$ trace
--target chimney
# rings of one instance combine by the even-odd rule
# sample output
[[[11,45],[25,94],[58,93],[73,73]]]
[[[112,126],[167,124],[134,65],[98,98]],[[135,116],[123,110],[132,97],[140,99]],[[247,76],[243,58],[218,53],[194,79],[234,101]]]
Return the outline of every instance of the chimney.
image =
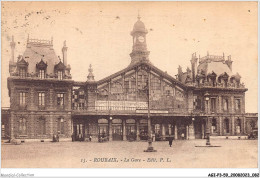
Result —
[[[197,74],[197,64],[198,58],[196,57],[196,53],[193,53],[192,55],[192,59],[190,60],[191,62],[191,66],[192,76],[191,77],[193,82],[195,82]]]
[[[67,65],[67,51],[68,47],[66,45],[66,41],[65,39],[64,44],[62,49],[63,57],[63,63],[66,67]]]
[[[182,67],[180,65],[178,68],[178,78],[180,82],[182,79],[183,72],[182,71]]]
[[[10,42],[11,50],[11,57],[10,62],[13,63],[14,63],[14,55],[15,45],[16,45],[14,41],[14,36],[12,36],[12,41]]]
[[[231,56],[232,55],[228,56],[228,60],[225,61],[225,62],[232,72],[232,65],[233,61],[231,60]]]

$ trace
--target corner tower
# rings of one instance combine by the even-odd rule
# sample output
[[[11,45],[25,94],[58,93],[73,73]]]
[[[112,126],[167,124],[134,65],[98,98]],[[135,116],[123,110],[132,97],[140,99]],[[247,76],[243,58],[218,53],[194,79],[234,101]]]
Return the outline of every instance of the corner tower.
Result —
[[[149,62],[149,51],[147,51],[146,39],[146,35],[148,32],[144,24],[140,19],[142,18],[138,15],[138,19],[136,23],[134,25],[131,35],[133,38],[133,42],[132,53],[130,54],[131,60],[130,66],[131,65],[141,61],[145,62]]]

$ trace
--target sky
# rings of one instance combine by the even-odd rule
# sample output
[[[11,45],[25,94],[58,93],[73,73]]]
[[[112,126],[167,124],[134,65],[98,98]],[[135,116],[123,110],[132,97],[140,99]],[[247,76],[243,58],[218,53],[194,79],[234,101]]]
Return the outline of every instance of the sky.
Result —
[[[65,39],[68,49],[68,62],[71,66],[71,73],[74,81],[86,81],[88,73],[89,64],[93,65],[95,79],[99,80],[128,66],[131,60],[130,55],[132,48],[132,38],[130,34],[134,24],[137,20],[138,12],[148,31],[147,38],[147,47],[150,52],[150,60],[155,66],[173,76],[177,75],[177,69],[179,65],[185,70],[189,67],[192,53],[196,53],[202,57],[208,54],[213,55],[231,55],[233,61],[233,73],[238,72],[242,77],[242,81],[248,89],[246,93],[246,112],[257,112],[258,96],[258,69],[257,12],[257,2],[1,2],[2,6],[1,22],[2,42],[1,50],[2,80],[1,87],[2,107],[10,107],[7,85],[7,78],[9,74],[9,61],[11,57],[10,42],[13,34],[16,43],[15,56],[22,55],[25,50],[28,33],[30,38],[51,40],[53,36],[54,50],[58,56],[62,56],[61,50]]]

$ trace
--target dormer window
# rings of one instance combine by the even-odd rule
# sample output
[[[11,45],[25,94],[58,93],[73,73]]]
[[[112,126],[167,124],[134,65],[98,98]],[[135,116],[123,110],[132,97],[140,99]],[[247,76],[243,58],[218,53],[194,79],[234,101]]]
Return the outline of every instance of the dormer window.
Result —
[[[58,80],[62,80],[63,78],[63,71],[59,70],[58,73]]]
[[[21,55],[20,57],[19,55],[17,64],[18,72],[19,76],[23,78],[25,78],[27,75],[27,70],[29,63],[28,65],[28,61],[27,63]]]
[[[57,79],[58,77],[58,80],[63,80],[64,78],[64,72],[66,68],[66,66],[60,61],[59,63],[54,66],[54,69],[55,73]]]
[[[46,77],[47,62],[45,63],[42,58],[40,62],[36,64],[36,68],[38,75],[39,78],[41,79],[45,79]]]
[[[23,78],[27,77],[26,76],[26,69],[24,68],[20,68],[19,71],[19,76]]]
[[[45,77],[45,70],[41,69],[40,71],[39,69],[39,77],[40,79],[44,79]]]

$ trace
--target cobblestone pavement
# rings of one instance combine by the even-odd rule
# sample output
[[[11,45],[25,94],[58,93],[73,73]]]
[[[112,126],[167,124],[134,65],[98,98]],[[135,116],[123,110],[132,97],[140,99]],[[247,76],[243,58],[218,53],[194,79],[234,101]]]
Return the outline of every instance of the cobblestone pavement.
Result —
[[[155,167],[160,168],[164,167],[171,168],[256,168],[258,164],[258,140],[228,140],[212,139],[211,141],[212,145],[222,146],[220,147],[194,147],[197,146],[204,146],[206,142],[205,140],[181,140],[173,141],[172,147],[169,147],[168,142],[164,141],[152,143],[157,152],[152,152],[148,153],[143,151],[147,148],[147,142],[138,142],[116,141],[102,143],[94,142],[61,142],[57,143],[47,142],[42,143],[38,142],[24,143],[21,145],[2,144],[1,154],[2,152],[2,167],[5,168],[56,168],[60,167],[67,168],[90,168],[101,167],[124,168],[150,168]]]

